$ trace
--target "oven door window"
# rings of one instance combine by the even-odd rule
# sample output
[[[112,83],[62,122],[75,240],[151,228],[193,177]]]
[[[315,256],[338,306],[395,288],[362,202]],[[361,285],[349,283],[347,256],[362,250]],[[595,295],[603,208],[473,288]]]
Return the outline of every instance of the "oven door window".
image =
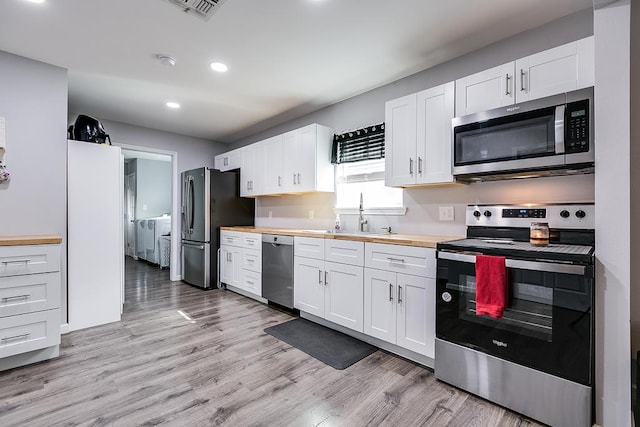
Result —
[[[493,328],[514,332],[537,339],[547,341],[552,341],[553,309],[553,289],[542,286],[526,283],[511,283],[510,288],[510,297],[509,306],[501,319],[495,319],[488,316],[476,316],[476,276],[461,274],[458,280],[458,284],[448,283],[446,288],[458,290],[460,294],[458,311],[460,319]]]
[[[502,318],[496,319],[486,316],[478,316],[475,312],[475,264],[464,262],[438,259],[436,313],[436,334],[438,338],[477,350],[516,363],[584,384],[591,384],[590,360],[593,356],[591,341],[593,324],[591,311],[593,279],[589,276],[522,269],[508,268],[509,294],[508,304]]]
[[[555,108],[552,107],[471,124],[455,127],[454,166],[460,166],[499,161],[505,161],[555,155]]]

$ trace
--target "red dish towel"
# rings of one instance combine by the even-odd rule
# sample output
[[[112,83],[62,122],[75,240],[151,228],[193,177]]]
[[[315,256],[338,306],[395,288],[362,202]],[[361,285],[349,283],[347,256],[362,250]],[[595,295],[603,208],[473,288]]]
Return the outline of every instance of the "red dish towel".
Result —
[[[486,314],[493,318],[502,318],[505,309],[507,304],[508,291],[507,284],[507,275],[505,263],[505,257],[497,256],[477,255],[475,267],[476,275],[476,315],[482,315]]]

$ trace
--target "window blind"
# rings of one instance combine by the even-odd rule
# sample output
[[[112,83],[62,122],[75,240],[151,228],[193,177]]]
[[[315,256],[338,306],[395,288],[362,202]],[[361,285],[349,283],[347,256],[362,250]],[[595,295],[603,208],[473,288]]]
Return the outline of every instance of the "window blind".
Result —
[[[336,164],[356,162],[366,160],[371,160],[384,158],[385,154],[384,137],[384,122],[359,129],[339,134],[334,135],[332,150],[332,163]]]

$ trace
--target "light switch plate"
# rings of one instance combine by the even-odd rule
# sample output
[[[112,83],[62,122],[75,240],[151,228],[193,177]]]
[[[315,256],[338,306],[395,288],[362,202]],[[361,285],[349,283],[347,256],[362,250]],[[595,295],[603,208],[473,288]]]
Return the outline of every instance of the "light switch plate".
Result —
[[[313,220],[315,215],[314,214],[314,210],[310,210],[308,211],[309,215],[309,219]]]
[[[454,207],[452,206],[440,206],[439,209],[439,220],[442,221],[453,221],[454,219]]]
[[[273,213],[271,209],[269,209],[268,212],[268,218],[272,218],[273,217]]]

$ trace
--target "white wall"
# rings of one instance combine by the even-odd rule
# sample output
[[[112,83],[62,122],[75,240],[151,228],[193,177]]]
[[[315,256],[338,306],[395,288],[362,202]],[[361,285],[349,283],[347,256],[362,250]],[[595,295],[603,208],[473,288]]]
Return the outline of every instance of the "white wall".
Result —
[[[171,183],[172,173],[171,162],[146,159],[139,159],[134,159],[136,176],[136,194],[135,219],[142,219],[160,216],[165,213],[171,213],[172,206],[171,195]]]
[[[0,51],[0,117],[6,117],[7,164],[12,176],[11,182],[0,183],[0,234],[36,234],[51,233],[60,235],[63,239],[61,264],[62,282],[66,284],[67,270],[66,243],[67,232],[66,203],[66,158],[67,70]],[[67,312],[67,293],[64,285],[61,296],[61,321],[66,324]]]

